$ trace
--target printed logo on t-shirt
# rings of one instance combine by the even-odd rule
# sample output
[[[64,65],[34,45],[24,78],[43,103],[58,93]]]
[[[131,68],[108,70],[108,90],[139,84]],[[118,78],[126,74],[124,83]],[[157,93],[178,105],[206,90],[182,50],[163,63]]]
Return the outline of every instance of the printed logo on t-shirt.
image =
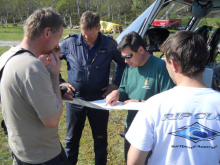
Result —
[[[199,142],[200,141],[209,141],[214,140],[216,136],[220,136],[220,132],[218,132],[202,125],[197,122],[189,126],[185,126],[180,128],[175,132],[168,133],[175,136],[179,136],[180,137],[185,138],[195,143]]]
[[[151,89],[149,86],[149,81],[150,80],[146,79],[143,87],[141,88],[147,89]]]

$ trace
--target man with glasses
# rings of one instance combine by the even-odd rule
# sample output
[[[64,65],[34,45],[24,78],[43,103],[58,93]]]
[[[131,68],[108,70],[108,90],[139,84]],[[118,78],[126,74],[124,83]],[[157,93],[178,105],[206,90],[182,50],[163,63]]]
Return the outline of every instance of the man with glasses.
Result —
[[[118,100],[124,102],[124,104],[131,102],[143,102],[152,96],[156,94],[167,90],[173,87],[175,85],[170,78],[166,68],[165,62],[162,60],[154,56],[149,54],[146,50],[144,41],[138,33],[132,32],[123,37],[117,48],[121,52],[122,56],[125,60],[128,65],[126,67],[121,81],[120,86],[117,90],[112,91],[106,98],[106,104],[115,105]],[[126,133],[130,126],[135,116],[138,111],[136,110],[129,110],[127,116],[126,120],[125,133]],[[130,144],[125,138],[124,146],[125,158],[125,162],[127,159],[127,154]]]

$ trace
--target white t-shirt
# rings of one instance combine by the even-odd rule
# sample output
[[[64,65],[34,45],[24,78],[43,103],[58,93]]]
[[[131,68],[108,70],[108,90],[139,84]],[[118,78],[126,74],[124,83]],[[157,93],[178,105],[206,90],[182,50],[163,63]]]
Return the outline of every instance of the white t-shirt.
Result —
[[[136,148],[142,151],[148,151],[153,150],[153,153],[149,161],[148,165],[215,165],[219,164],[220,158],[220,93],[208,88],[196,88],[179,86],[159,94],[155,95],[145,102],[143,107],[136,116],[126,136],[127,140]]]

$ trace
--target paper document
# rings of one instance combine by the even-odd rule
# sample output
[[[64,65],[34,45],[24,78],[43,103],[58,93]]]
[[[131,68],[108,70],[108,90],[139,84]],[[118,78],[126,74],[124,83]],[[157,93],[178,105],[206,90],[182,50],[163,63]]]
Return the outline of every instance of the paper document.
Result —
[[[74,98],[73,101],[67,101],[71,103],[80,105],[92,108],[95,108],[105,110],[140,110],[143,105],[143,103],[139,102],[131,102],[124,105],[122,103],[124,102],[120,102],[118,101],[116,105],[113,106],[109,105],[105,106],[106,102],[106,100],[105,99],[101,100],[94,101],[90,102],[79,99]]]

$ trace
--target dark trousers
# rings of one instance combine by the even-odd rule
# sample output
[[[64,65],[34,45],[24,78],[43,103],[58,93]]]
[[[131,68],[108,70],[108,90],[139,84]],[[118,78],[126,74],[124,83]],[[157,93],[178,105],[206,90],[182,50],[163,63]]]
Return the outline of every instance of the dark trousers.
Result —
[[[125,156],[124,154],[126,165],[127,163],[127,155],[131,144],[128,142],[126,138],[124,138],[124,152]],[[131,115],[132,113],[130,120],[133,121],[133,120],[136,115],[138,111],[134,110],[130,110]],[[147,165],[148,161],[148,160],[152,154],[152,151],[149,151],[145,161],[145,165]],[[129,126],[125,126],[124,133],[126,134],[129,129],[130,125]]]
[[[14,158],[15,158],[18,165],[69,165],[69,163],[66,156],[65,152],[62,147],[62,150],[60,154],[52,159],[46,162],[37,164],[31,164],[23,162],[21,160],[17,158],[15,154],[12,152],[13,159]]]
[[[87,115],[92,130],[92,134],[94,141],[95,163],[95,165],[105,165],[107,161],[107,127],[109,115],[109,111],[94,109],[77,105],[69,103],[66,104],[66,109],[67,131],[67,136],[65,140],[66,143],[65,148],[66,154],[71,165],[76,165],[76,164],[78,160],[79,146],[80,140],[85,123],[86,117]]]

